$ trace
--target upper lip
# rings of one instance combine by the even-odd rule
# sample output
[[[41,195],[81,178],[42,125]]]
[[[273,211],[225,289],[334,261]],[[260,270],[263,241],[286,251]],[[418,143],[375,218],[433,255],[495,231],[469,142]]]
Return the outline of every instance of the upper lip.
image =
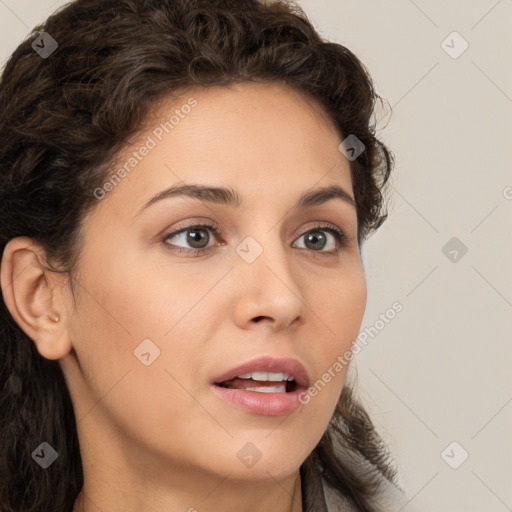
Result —
[[[309,387],[309,376],[305,368],[300,362],[295,359],[289,358],[276,358],[269,356],[263,356],[248,361],[236,367],[231,369],[214,379],[215,384],[221,383],[232,379],[238,376],[251,372],[261,371],[264,372],[282,372],[293,376],[296,382],[300,386]]]

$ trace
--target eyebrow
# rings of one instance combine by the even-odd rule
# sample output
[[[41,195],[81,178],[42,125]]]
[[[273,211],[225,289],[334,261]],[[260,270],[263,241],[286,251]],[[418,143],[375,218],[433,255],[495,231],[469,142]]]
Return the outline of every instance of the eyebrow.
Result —
[[[137,214],[137,216],[152,205],[165,199],[180,196],[195,198],[205,202],[239,208],[244,206],[241,196],[232,187],[217,187],[194,184],[181,184],[179,185],[174,185],[165,190],[158,193],[148,201],[144,205]],[[306,192],[300,196],[293,208],[296,210],[320,205],[332,199],[339,199],[352,206],[356,207],[355,201],[346,190],[337,185],[332,185]]]

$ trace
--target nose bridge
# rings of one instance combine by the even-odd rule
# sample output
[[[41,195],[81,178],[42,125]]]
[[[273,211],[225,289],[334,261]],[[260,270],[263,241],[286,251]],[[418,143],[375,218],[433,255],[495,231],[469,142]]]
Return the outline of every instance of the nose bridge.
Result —
[[[250,231],[242,240],[236,248],[236,252],[244,264],[256,270],[256,274],[261,278],[267,280],[263,275],[269,273],[269,269],[273,269],[274,273],[281,274],[283,280],[290,281],[294,279],[291,274],[288,248],[286,246],[287,241],[283,240],[277,225],[272,225],[263,221],[254,224]]]
[[[259,317],[263,316],[270,317],[279,323],[289,323],[302,314],[307,305],[297,276],[293,271],[290,260],[290,252],[282,238],[277,227],[270,229],[262,222],[259,229],[253,229],[250,235],[246,236],[235,249],[239,259],[237,264],[239,277],[245,284],[241,288],[242,303],[247,305],[249,309],[244,316]]]

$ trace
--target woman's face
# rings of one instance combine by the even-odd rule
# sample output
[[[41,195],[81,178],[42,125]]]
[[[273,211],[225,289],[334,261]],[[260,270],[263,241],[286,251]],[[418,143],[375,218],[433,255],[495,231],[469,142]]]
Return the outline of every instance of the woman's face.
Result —
[[[157,480],[166,477],[154,468],[180,468],[180,472],[209,473],[244,480],[283,478],[296,472],[326,430],[342,388],[347,369],[332,371],[335,361],[349,349],[359,330],[366,304],[366,283],[357,242],[357,225],[349,163],[338,148],[342,139],[321,110],[284,85],[245,84],[230,87],[193,90],[178,101],[163,102],[143,132],[112,170],[117,176],[95,193],[99,203],[85,219],[82,230],[83,246],[67,307],[66,323],[73,350],[61,361],[75,406],[84,463],[118,470],[123,465]],[[299,384],[282,384],[279,372],[291,373],[302,385],[313,384],[331,368],[331,378],[310,401],[298,399]],[[327,187],[340,187],[349,199],[333,195],[299,203],[299,197]],[[187,185],[225,189],[230,193],[170,194],[170,189]],[[347,242],[339,242],[331,228],[342,230]],[[242,378],[219,386],[233,372]]]

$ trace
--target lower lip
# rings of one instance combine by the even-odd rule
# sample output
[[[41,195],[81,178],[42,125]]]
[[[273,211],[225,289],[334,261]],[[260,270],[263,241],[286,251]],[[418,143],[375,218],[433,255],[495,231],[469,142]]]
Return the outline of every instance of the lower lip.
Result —
[[[267,416],[278,416],[288,414],[300,408],[302,404],[299,400],[299,394],[307,388],[299,387],[296,390],[284,393],[263,393],[238,389],[225,388],[215,385],[211,385],[212,389],[215,394],[235,406],[252,413]]]

